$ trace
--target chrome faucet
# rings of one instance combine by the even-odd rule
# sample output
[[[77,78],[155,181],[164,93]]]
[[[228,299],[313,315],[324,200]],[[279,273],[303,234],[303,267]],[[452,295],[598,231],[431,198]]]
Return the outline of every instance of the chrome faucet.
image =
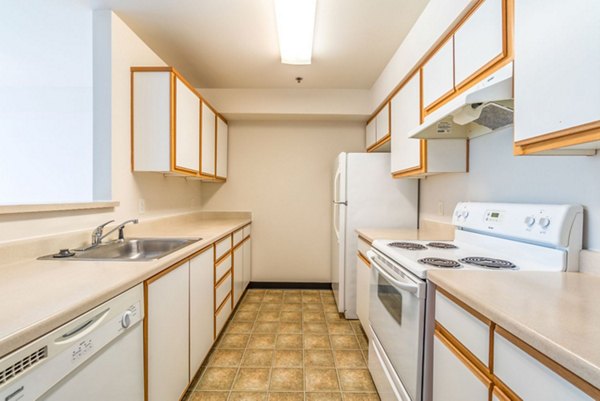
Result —
[[[114,220],[110,220],[96,227],[92,233],[92,246],[94,246],[98,245],[103,237],[103,230],[105,226],[113,222],[114,222]]]
[[[138,219],[131,219],[122,223],[109,231],[105,234],[103,234],[103,228],[108,224],[114,221],[114,219],[99,226],[93,231],[92,238],[92,246],[96,246],[101,244],[102,240],[114,232],[118,230],[119,231],[118,240],[124,240],[124,230],[125,226],[129,223],[138,224]]]

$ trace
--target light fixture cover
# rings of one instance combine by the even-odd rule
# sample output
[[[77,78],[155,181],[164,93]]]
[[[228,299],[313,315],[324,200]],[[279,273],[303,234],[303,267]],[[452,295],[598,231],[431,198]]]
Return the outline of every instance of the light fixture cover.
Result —
[[[316,0],[275,0],[275,10],[279,41],[279,45],[281,57],[281,62],[285,64],[298,64],[300,65],[311,64],[313,39],[315,22],[316,8]]]

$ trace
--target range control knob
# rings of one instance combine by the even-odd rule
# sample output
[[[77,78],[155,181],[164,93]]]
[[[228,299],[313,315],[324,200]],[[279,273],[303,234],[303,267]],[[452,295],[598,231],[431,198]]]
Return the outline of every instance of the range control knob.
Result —
[[[121,326],[126,329],[131,325],[131,319],[132,311],[129,310],[123,313],[121,320]]]
[[[550,224],[550,219],[546,217],[543,217],[539,219],[539,224],[542,228],[546,229]]]
[[[524,221],[525,224],[529,227],[533,226],[534,225],[536,220],[535,218],[531,216],[527,216]]]
[[[469,213],[466,209],[463,213],[463,216],[465,220],[469,215]]]

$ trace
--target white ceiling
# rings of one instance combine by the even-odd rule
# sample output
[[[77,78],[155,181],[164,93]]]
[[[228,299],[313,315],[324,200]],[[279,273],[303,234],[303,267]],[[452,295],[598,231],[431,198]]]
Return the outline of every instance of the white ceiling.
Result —
[[[293,66],[280,64],[273,0],[92,0],[94,8],[111,8],[168,64],[174,66],[196,87],[211,88],[299,88],[342,88],[367,89],[371,87],[429,0],[318,0],[312,64],[307,66]],[[304,82],[299,85],[294,81],[297,76],[304,77]]]

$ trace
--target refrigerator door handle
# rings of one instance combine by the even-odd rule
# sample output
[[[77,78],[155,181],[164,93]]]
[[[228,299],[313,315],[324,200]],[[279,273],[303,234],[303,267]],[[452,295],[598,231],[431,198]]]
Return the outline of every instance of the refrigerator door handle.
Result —
[[[339,204],[347,206],[348,202],[346,201],[333,201],[333,204],[337,205],[341,205]]]
[[[333,223],[332,223],[335,234],[338,241],[339,243],[339,230],[337,226],[338,226],[338,218],[339,208],[338,204],[334,201],[333,219]]]

